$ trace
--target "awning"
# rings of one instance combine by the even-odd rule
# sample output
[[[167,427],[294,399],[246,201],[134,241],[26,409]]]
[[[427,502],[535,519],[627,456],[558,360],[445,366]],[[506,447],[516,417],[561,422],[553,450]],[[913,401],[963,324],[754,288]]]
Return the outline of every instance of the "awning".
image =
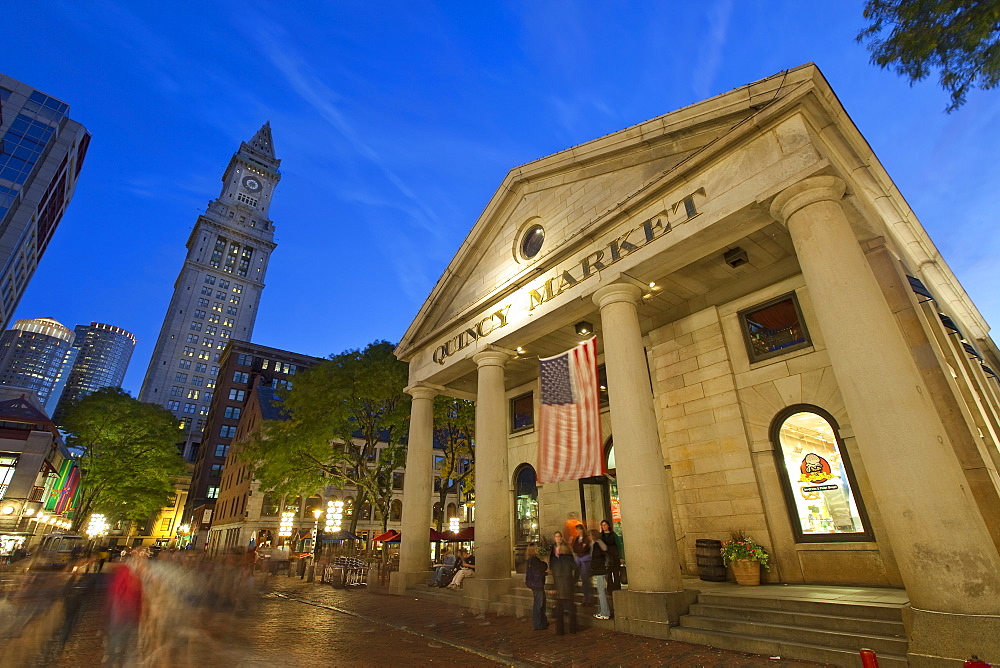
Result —
[[[961,331],[950,317],[942,313],[939,313],[939,317],[943,325],[947,328],[961,335]]]
[[[971,344],[965,342],[961,342],[963,347],[967,353],[981,361],[982,357]]]

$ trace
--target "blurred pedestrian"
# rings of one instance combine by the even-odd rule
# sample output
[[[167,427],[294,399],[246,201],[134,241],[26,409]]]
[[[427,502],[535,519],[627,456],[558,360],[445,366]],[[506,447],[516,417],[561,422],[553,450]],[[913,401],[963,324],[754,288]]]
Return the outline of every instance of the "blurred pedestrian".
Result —
[[[134,660],[138,649],[138,633],[143,603],[143,586],[139,575],[134,571],[134,562],[120,565],[114,573],[107,595],[108,625],[105,662],[112,666],[123,666],[138,663]]]
[[[550,565],[556,589],[555,621],[556,635],[565,635],[564,627],[565,616],[569,615],[569,632],[572,634],[577,632],[577,618],[573,599],[575,583],[578,576],[578,570],[569,545],[561,544],[557,549],[557,553],[552,559]]]
[[[597,530],[591,530],[592,546],[591,571],[594,577],[597,591],[599,611],[593,615],[596,619],[606,620],[611,618],[611,608],[609,602],[607,577],[609,560],[608,547],[601,538]]]
[[[526,569],[525,584],[533,592],[532,622],[534,630],[544,630],[548,628],[548,622],[546,614],[546,600],[545,585],[546,573],[548,568],[545,562],[540,559],[537,554],[537,549],[535,545],[529,545],[526,550]]]
[[[578,524],[576,528],[578,533],[571,543],[572,550],[579,572],[583,595],[582,605],[589,606],[594,604],[593,586],[591,582],[591,554],[592,544],[590,536],[582,524]]]
[[[607,583],[608,591],[615,591],[621,589],[620,575],[621,561],[621,545],[617,534],[613,531],[611,523],[605,519],[600,524],[601,529],[600,538],[607,547],[608,556],[607,575]]]

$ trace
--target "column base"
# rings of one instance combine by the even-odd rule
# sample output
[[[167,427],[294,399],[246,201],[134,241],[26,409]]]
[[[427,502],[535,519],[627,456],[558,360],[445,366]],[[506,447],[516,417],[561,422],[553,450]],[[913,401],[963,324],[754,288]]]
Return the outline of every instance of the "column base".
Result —
[[[673,592],[647,592],[620,590],[613,593],[615,627],[616,631],[663,639],[670,639],[670,628],[679,624],[679,618],[688,612],[690,605],[696,602],[699,594],[699,590],[684,590]]]
[[[482,578],[465,579],[462,584],[462,589],[464,597],[463,605],[468,608],[479,613],[484,613],[488,611],[491,603],[499,601],[502,596],[510,592],[513,580],[509,578],[490,579]]]
[[[946,613],[915,609],[908,606],[902,610],[908,641],[908,658],[910,668],[924,668],[953,667],[975,655],[980,659],[994,665],[1000,664],[1000,615],[977,615]]]
[[[403,572],[398,571],[390,573],[389,593],[395,595],[404,595],[407,589],[427,582],[434,576],[432,571]]]

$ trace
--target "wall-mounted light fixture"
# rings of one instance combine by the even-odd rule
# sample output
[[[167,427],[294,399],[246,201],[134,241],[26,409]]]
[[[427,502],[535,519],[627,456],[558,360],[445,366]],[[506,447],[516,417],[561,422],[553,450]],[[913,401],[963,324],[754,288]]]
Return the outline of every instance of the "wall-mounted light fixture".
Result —
[[[749,262],[747,253],[741,247],[736,247],[725,252],[724,257],[725,262],[732,268],[736,268]]]

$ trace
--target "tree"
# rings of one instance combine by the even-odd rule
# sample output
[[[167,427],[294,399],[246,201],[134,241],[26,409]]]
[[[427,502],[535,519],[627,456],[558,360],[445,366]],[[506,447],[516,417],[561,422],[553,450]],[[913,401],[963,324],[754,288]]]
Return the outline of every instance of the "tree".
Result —
[[[293,389],[281,394],[288,421],[267,421],[257,436],[243,445],[243,454],[250,460],[263,491],[283,495],[310,494],[331,484],[356,486],[358,493],[348,529],[353,532],[357,526],[360,510],[368,500],[382,518],[383,530],[387,525],[393,490],[393,471],[405,462],[405,436],[409,414],[409,397],[403,391],[407,381],[407,364],[394,358],[392,343],[377,341],[363,349],[344,352],[316,365],[297,376]]]
[[[79,530],[84,521],[93,513],[103,513],[110,520],[142,521],[154,516],[167,502],[174,493],[173,480],[186,472],[186,465],[177,450],[178,422],[170,412],[159,406],[138,401],[119,388],[102,388],[84,398],[68,409],[64,422],[69,435],[67,442],[69,446],[80,450],[79,465],[82,473],[78,509],[73,521],[73,530]]]
[[[870,24],[856,36],[858,43],[867,41],[872,63],[884,68],[890,68],[909,79],[911,85],[926,78],[934,68],[940,70],[939,84],[952,96],[947,112],[954,111],[964,103],[969,90],[977,87],[985,90],[995,88],[1000,82],[1000,42],[998,38],[1000,23],[1000,0],[868,0],[863,15]]]
[[[435,518],[436,527],[440,532],[444,527],[444,517],[448,496],[453,494],[474,492],[474,451],[473,440],[475,424],[475,406],[473,402],[439,395],[435,400],[434,410],[435,442],[441,448],[435,448],[435,477],[440,480],[438,491],[439,511]]]

